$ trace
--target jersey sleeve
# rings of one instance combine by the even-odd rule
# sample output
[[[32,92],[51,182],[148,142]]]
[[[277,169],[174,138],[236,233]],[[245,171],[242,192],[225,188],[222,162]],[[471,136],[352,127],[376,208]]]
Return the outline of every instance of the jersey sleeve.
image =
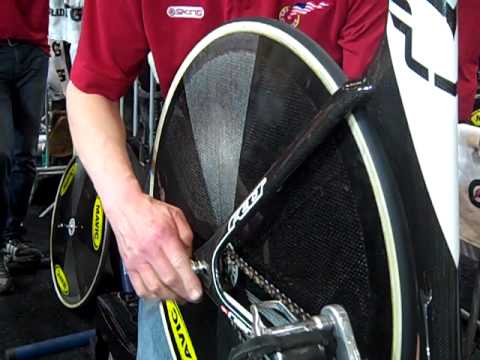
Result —
[[[136,76],[146,56],[148,47],[142,20],[142,2],[138,0],[86,0],[83,14],[82,27],[78,52],[73,65],[71,78],[73,83],[83,92],[101,95],[111,100],[116,101],[123,95]]]
[[[350,79],[358,79],[364,74],[375,55],[377,49],[384,35],[387,18],[388,5],[387,0],[349,0],[349,7],[347,17],[340,33],[338,41],[343,50],[342,62],[342,66],[345,72]]]

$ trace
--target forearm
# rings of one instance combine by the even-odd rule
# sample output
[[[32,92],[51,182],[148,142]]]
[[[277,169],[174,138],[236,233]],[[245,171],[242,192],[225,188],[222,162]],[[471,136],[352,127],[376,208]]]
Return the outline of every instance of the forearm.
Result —
[[[126,149],[126,141],[125,130],[119,114],[118,104],[100,96],[83,93],[71,83],[67,90],[67,106],[69,117],[69,124],[75,149],[93,182],[98,193],[99,193],[107,213],[117,207],[118,203],[124,201],[141,192],[140,186],[134,175]]]
[[[70,127],[75,148],[79,155],[102,200],[107,215],[114,232],[120,254],[138,295],[142,296],[197,301],[201,297],[202,289],[199,280],[192,271],[190,260],[193,235],[186,219],[181,210],[143,194],[131,166],[126,149],[125,139],[125,130],[119,114],[118,105],[101,96],[85,94],[70,83],[67,92],[67,107]]]

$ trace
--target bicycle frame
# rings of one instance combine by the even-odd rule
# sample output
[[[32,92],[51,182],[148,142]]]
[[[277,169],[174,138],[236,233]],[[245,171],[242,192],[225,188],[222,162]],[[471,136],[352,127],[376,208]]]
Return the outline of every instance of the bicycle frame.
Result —
[[[362,81],[347,83],[333,95],[331,99],[306,127],[298,138],[285,150],[283,154],[272,166],[255,188],[246,198],[242,204],[234,211],[227,222],[217,230],[210,240],[195,252],[194,258],[207,264],[202,271],[197,271],[202,277],[205,290],[210,298],[219,306],[223,306],[223,310],[232,321],[247,333],[251,333],[251,320],[246,317],[235,303],[222,288],[219,271],[221,255],[227,246],[235,237],[244,224],[266,203],[276,194],[288,178],[324,140],[338,123],[343,120],[352,109],[365,102],[372,93],[374,88],[366,79]],[[242,245],[236,241],[237,247]]]
[[[444,284],[433,271],[438,271],[438,262],[427,255],[434,247],[450,272],[449,277],[456,278],[458,263],[458,206],[453,196],[446,198],[445,193],[456,195],[456,144],[454,139],[456,120],[456,83],[446,78],[456,79],[455,72],[450,68],[429,75],[430,70],[416,59],[412,53],[414,49],[413,36],[421,31],[416,27],[407,25],[408,17],[413,18],[416,12],[422,11],[421,4],[396,0],[391,2],[389,19],[386,36],[391,53],[401,53],[394,56],[390,55],[395,73],[399,73],[394,81],[398,83],[399,89],[397,97],[402,99],[406,120],[410,127],[404,131],[412,133],[412,148],[416,149],[419,169],[402,169],[400,161],[395,165],[400,178],[404,170],[425,182],[425,193],[429,196],[419,208],[429,208],[437,217],[429,222],[429,226],[416,226],[411,235],[413,254],[417,270],[416,279],[419,290],[417,295],[419,307],[417,331],[421,342],[421,353],[429,360],[435,351],[432,347],[431,312]],[[207,243],[195,252],[196,259],[205,261],[208,265],[202,274],[206,291],[211,298],[239,328],[243,328],[246,333],[250,332],[252,323],[248,313],[240,311],[238,303],[224,292],[220,284],[219,256],[244,223],[275,193],[298,165],[327,135],[334,118],[339,119],[345,115],[370,91],[370,87],[357,84],[358,98],[350,97],[348,91],[343,90],[334,96],[331,102],[316,116],[311,125],[272,167],[254,190]],[[429,109],[447,120],[435,127],[446,143],[442,150],[443,158],[447,159],[448,175],[442,175],[443,170],[432,166],[436,161],[438,148],[427,146],[421,141],[427,141],[430,129],[420,122],[418,98],[413,98],[404,87],[408,87],[408,80],[426,89],[434,109]],[[444,50],[450,53],[450,58],[456,55],[454,12],[451,2],[440,2],[424,1],[424,6],[436,12],[444,30],[451,31],[452,42],[445,44]],[[381,52],[369,72],[369,82],[383,91],[386,78],[384,68],[388,61],[387,54]],[[451,324],[445,324],[444,330],[452,337],[449,356],[459,356],[458,335],[458,315],[450,318]],[[450,312],[456,313],[458,301],[455,287],[450,289],[455,295],[445,294]],[[432,238],[430,243],[419,243],[418,232]],[[388,154],[392,159],[399,158],[394,153],[399,150],[386,145]],[[433,184],[432,180],[442,178],[446,179],[441,185]],[[404,186],[403,200],[408,199],[408,186]],[[443,103],[442,110],[435,102],[436,98]],[[446,61],[446,65],[456,65],[456,61],[450,59],[450,64]],[[412,25],[419,20],[412,19]],[[408,212],[413,216],[412,207]],[[433,83],[428,81],[433,76]],[[242,246],[236,241],[235,246]]]
[[[404,204],[398,210],[409,226],[397,230],[405,234],[408,262],[400,265],[400,270],[412,272],[411,281],[415,290],[405,296],[417,305],[415,314],[400,314],[405,336],[400,346],[418,349],[406,358],[460,360],[458,301],[458,265],[459,257],[456,152],[457,100],[456,95],[457,65],[456,0],[391,0],[384,44],[367,76],[368,82],[348,86],[335,95],[292,146],[271,168],[246,199],[204,245],[194,253],[194,258],[203,262],[197,265],[207,293],[228,318],[247,334],[252,331],[252,317],[220,286],[219,255],[239,230],[278,189],[303,160],[328,134],[331,127],[370,95],[373,85],[375,93],[366,105],[367,121],[375,123],[375,137],[380,139],[393,174],[398,178],[397,196]],[[428,118],[440,119],[435,123],[435,131],[427,121]],[[438,158],[442,159],[442,166],[436,165]]]

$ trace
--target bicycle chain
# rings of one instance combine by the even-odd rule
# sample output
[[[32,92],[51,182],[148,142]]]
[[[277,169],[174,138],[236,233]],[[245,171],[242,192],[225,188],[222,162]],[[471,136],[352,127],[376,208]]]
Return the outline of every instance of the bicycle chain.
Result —
[[[240,271],[252,281],[269,296],[273,299],[280,301],[288,310],[300,320],[306,320],[312,317],[309,314],[297,304],[288,297],[260,274],[239,255],[235,251],[233,247],[229,246],[226,250],[226,254],[227,266],[237,266]]]
[[[280,301],[283,305],[287,307],[290,312],[300,320],[304,321],[312,318],[312,316],[303,309],[285,294],[272,284],[260,274],[239,255],[232,246],[227,246],[225,253],[225,257],[227,268],[228,270],[230,266],[236,266],[248,278],[252,281],[269,296],[273,299]],[[231,325],[236,331],[239,341],[244,342],[250,338],[236,325],[234,321],[231,321]],[[266,359],[266,357],[261,357],[262,360]],[[255,358],[255,360],[260,360],[260,358]],[[272,359],[269,356],[268,359]]]

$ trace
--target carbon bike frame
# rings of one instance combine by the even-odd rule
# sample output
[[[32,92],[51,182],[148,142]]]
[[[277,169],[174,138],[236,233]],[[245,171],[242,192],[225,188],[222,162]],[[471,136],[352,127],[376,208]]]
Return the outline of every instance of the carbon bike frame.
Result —
[[[377,59],[368,79],[375,88],[375,95],[366,104],[365,121],[358,122],[359,131],[364,132],[366,143],[371,140],[382,148],[382,154],[372,153],[374,163],[381,158],[377,181],[382,181],[385,162],[390,169],[388,177],[394,177],[396,184],[388,189],[386,210],[403,220],[400,225],[393,224],[393,228],[399,259],[397,271],[403,275],[400,280],[401,298],[410,305],[399,309],[401,341],[391,356],[396,359],[412,358],[449,360],[460,359],[458,303],[458,270],[459,252],[458,229],[458,188],[455,156],[457,56],[455,0],[390,0],[388,20],[383,53]],[[200,273],[207,293],[232,322],[245,333],[251,332],[252,318],[250,313],[222,288],[220,281],[219,256],[230,241],[235,247],[237,235],[243,226],[281,188],[282,180],[274,165],[243,203],[231,214],[229,219],[194,255],[194,259],[206,263],[204,270]],[[341,91],[336,93],[315,119],[333,117],[333,109],[338,116],[326,127],[324,135],[348,112],[367,99],[371,88],[362,96],[343,107],[335,99],[349,98]],[[292,161],[291,167],[280,169],[285,180],[301,162],[302,155],[294,151],[304,135],[304,142],[314,148],[309,127],[277,162],[276,167],[285,157]],[[428,119],[435,119],[436,123],[429,126]],[[440,160],[442,166],[431,166]],[[166,117],[167,111],[163,111],[162,119]]]
[[[275,163],[246,199],[231,215],[228,221],[194,254],[195,260],[204,261],[207,265],[201,275],[206,292],[232,322],[246,333],[250,333],[252,323],[250,314],[222,288],[219,269],[220,256],[229,242],[239,246],[236,236],[244,224],[277,192],[288,177],[328,134],[331,129],[350,111],[368,98],[373,86],[378,88],[377,82],[381,82],[383,99],[373,102],[373,107],[380,105],[384,116],[392,122],[399,121],[408,126],[393,127],[381,123],[382,138],[389,160],[394,163],[394,173],[399,179],[400,195],[406,202],[404,206],[405,216],[411,227],[407,231],[410,237],[415,278],[418,293],[407,296],[417,296],[418,309],[415,314],[404,314],[404,319],[417,319],[404,323],[405,331],[411,342],[417,342],[425,359],[430,359],[431,353],[443,353],[449,359],[459,358],[458,319],[457,314],[435,319],[435,329],[442,328],[442,336],[448,339],[448,343],[438,344],[430,338],[433,331],[432,312],[438,313],[442,305],[447,312],[458,311],[458,288],[452,287],[458,275],[458,239],[455,235],[458,228],[458,204],[450,194],[455,187],[456,163],[454,146],[451,142],[454,137],[448,134],[456,91],[456,78],[449,61],[457,56],[455,39],[452,43],[448,36],[456,37],[455,0],[447,0],[410,2],[405,0],[391,0],[386,35],[388,51],[371,66],[367,82],[348,85],[336,93],[315,118],[312,123]],[[423,11],[431,12],[431,19],[426,18],[427,22],[442,32],[431,37],[446,39],[439,52],[445,55],[434,59],[437,64],[416,60],[422,57],[415,55],[414,40],[421,38],[423,23],[419,22]],[[421,109],[428,106],[439,119],[445,119],[444,123],[438,125],[436,136],[446,142],[440,151],[448,175],[442,179],[441,186],[431,181],[441,178],[440,172],[428,167],[428,161],[433,162],[437,161],[430,150],[432,145],[426,136],[429,132],[420,120],[425,117]],[[400,164],[402,156],[398,150],[403,148],[414,149],[413,153],[409,150],[407,155],[413,160],[410,164]],[[391,113],[387,105],[386,97],[395,98],[393,109],[402,109],[401,113]],[[410,188],[413,175],[422,185],[416,188]],[[446,270],[446,275],[436,272],[441,263]],[[428,214],[423,223],[416,221],[423,214]],[[440,287],[444,280],[448,285],[449,291]],[[412,269],[412,263],[401,265]],[[443,200],[439,191],[440,186],[444,193]],[[429,46],[428,42],[422,39],[424,46]],[[394,137],[398,139],[389,144]]]
[[[221,255],[229,243],[234,242],[235,237],[243,225],[269,201],[279,190],[289,177],[328,136],[339,122],[353,109],[366,102],[375,88],[365,79],[361,81],[347,83],[334,94],[313,119],[311,123],[306,125],[297,138],[272,165],[263,178],[237,209],[233,212],[229,218],[202,247],[196,250],[194,256],[197,261],[204,261],[207,265],[203,271],[198,271],[204,283],[204,288],[209,297],[226,313],[228,317],[247,333],[251,332],[251,322],[228,297],[221,284],[219,271]],[[235,242],[239,247],[242,243]]]

